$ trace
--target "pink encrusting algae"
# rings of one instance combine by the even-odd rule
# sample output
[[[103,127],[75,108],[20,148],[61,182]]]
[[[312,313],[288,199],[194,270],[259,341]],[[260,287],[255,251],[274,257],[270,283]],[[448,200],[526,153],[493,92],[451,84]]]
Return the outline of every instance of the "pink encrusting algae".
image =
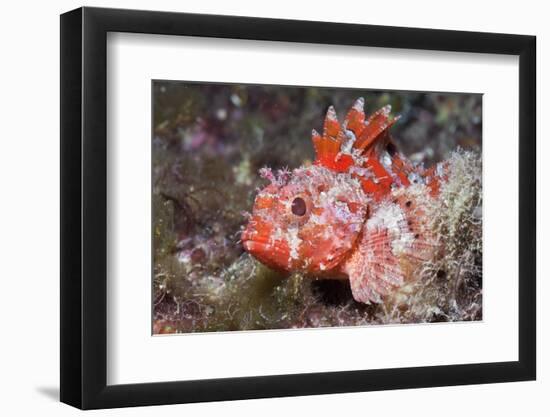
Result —
[[[436,232],[435,211],[441,208],[441,189],[447,183],[451,161],[442,162],[429,169],[411,162],[398,151],[388,130],[399,118],[390,116],[391,106],[385,106],[367,118],[363,110],[364,100],[359,97],[340,125],[333,107],[328,108],[322,137],[314,130],[311,136],[317,157],[312,165],[300,167],[292,171],[284,170],[274,173],[266,167],[259,173],[271,182],[256,197],[250,219],[242,234],[242,240],[245,250],[272,269],[289,273],[298,272],[314,278],[349,279],[354,300],[364,303],[379,303],[415,281],[420,276],[419,271],[427,264],[442,256],[441,236]]]

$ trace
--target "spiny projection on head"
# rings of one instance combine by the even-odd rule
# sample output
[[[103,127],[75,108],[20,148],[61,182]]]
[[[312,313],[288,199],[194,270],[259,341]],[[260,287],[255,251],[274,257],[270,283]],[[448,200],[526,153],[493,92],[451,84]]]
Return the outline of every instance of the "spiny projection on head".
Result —
[[[262,169],[260,174],[271,182],[256,197],[249,221],[242,235],[244,249],[267,266],[284,272],[300,272],[308,276],[335,279],[349,279],[353,297],[362,303],[381,302],[383,298],[412,279],[416,268],[436,254],[437,244],[429,229],[430,201],[438,198],[440,185],[445,179],[445,163],[428,170],[413,164],[399,152],[392,140],[389,130],[400,117],[392,117],[390,105],[383,107],[368,117],[364,113],[364,99],[358,98],[341,124],[338,120],[335,109],[330,105],[325,118],[322,135],[313,130],[312,139],[316,154],[314,164],[289,171],[280,171],[275,175],[269,168]]]

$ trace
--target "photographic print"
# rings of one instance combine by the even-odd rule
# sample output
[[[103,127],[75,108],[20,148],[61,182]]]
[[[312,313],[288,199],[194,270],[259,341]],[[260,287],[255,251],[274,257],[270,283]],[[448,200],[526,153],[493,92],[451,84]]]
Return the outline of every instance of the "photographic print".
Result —
[[[482,320],[482,94],[426,92],[153,80],[152,85],[152,326],[153,334],[309,328],[472,321]]]

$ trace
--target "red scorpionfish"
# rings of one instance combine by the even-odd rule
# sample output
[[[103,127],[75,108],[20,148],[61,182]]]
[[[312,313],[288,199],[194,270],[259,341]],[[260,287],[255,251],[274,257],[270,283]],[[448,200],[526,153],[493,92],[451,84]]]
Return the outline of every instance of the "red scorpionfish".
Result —
[[[382,302],[384,296],[404,285],[418,267],[434,255],[437,246],[429,227],[430,214],[426,209],[428,200],[437,198],[441,182],[445,180],[443,163],[429,170],[413,164],[398,152],[389,134],[389,129],[399,119],[390,117],[391,106],[385,106],[366,119],[364,111],[364,100],[359,98],[348,113],[343,123],[339,124],[334,107],[329,107],[324,123],[323,136],[313,130],[312,137],[316,158],[313,165],[300,167],[292,171],[282,170],[276,176],[269,168],[263,168],[259,173],[272,182],[256,195],[252,213],[242,236],[244,249],[268,267],[285,272],[299,272],[316,278],[349,279],[354,299],[362,303]]]

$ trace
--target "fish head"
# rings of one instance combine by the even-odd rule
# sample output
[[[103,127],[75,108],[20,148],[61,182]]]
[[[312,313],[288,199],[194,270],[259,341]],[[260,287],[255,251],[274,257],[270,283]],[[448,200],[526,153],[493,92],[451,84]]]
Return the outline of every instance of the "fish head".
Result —
[[[280,271],[325,274],[335,273],[342,262],[351,252],[366,220],[368,209],[368,197],[363,191],[359,182],[349,174],[334,172],[322,166],[307,166],[290,171],[280,171],[277,176],[267,169],[260,173],[271,182],[257,194],[250,218],[241,236],[244,249],[265,265]]]

